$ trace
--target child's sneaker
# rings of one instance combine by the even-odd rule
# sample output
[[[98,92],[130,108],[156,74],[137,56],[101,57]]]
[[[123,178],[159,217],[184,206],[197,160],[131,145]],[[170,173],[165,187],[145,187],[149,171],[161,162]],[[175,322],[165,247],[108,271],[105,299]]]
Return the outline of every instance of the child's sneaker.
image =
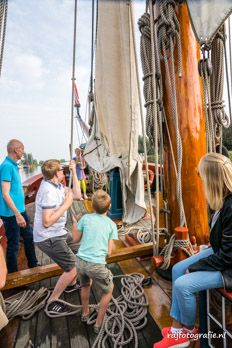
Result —
[[[58,301],[53,301],[49,304],[48,305],[47,310],[53,314],[55,313],[56,314],[60,314],[65,312],[65,305],[62,303]]]
[[[165,337],[160,341],[154,344],[153,347],[154,348],[181,348],[188,347],[190,343],[189,339],[186,332],[184,330],[177,334],[174,334],[169,331]]]
[[[99,334],[100,330],[101,330],[101,326],[98,326],[94,325],[93,329],[95,334]]]
[[[198,332],[199,332],[198,328],[194,327],[193,331],[190,333],[187,331],[185,331],[188,338],[189,338],[190,342],[194,341],[198,339]],[[165,327],[163,328],[162,328],[161,332],[163,337],[167,336],[171,329],[171,327]]]
[[[83,314],[81,314],[81,321],[83,322],[87,322],[89,319],[90,315],[94,312],[94,308],[90,308],[89,311],[89,313],[85,315]]]
[[[64,291],[66,293],[70,293],[74,291],[82,289],[81,288],[81,286],[79,280],[76,281],[78,282],[74,283],[76,284],[70,285],[67,287],[66,288]]]

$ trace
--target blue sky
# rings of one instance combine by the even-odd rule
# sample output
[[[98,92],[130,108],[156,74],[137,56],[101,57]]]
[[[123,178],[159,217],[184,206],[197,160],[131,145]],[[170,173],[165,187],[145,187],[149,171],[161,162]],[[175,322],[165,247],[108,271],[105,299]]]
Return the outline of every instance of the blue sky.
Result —
[[[74,0],[9,0],[7,28],[2,74],[0,82],[1,95],[0,102],[0,160],[5,156],[6,143],[12,138],[17,138],[23,141],[25,145],[25,151],[32,153],[37,160],[44,160],[48,158],[68,159],[69,155],[71,104],[72,49],[73,41],[73,30]],[[78,0],[76,67],[76,75],[81,103],[81,115],[85,118],[86,102],[90,73],[91,14],[91,0]],[[145,6],[143,1],[136,1],[135,11],[137,17],[143,13]],[[77,131],[74,127],[74,146],[78,145]]]

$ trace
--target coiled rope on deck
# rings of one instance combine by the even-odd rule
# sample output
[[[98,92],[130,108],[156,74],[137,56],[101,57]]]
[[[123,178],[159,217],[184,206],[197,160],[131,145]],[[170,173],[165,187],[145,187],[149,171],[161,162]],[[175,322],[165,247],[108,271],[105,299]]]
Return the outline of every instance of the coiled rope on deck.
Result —
[[[122,275],[114,276],[114,278],[121,278],[121,285],[122,283],[121,294],[117,298],[113,298],[109,305],[102,325],[99,333],[92,347],[105,347],[105,343],[108,338],[112,340],[115,348],[122,347],[130,342],[134,341],[134,347],[138,348],[138,339],[136,331],[141,329],[147,324],[147,317],[146,319],[148,303],[143,290],[142,283],[144,279],[143,275],[139,273],[135,273],[128,275]],[[45,313],[52,318],[81,313],[82,305],[74,305],[61,300],[57,300],[54,302],[60,303],[65,306],[65,312],[61,313],[55,313],[48,310],[48,303],[45,309]],[[89,306],[95,310],[90,316],[87,322],[90,325],[95,323],[98,305],[93,304]]]
[[[147,311],[148,303],[143,290],[142,283],[144,276],[139,273],[134,273],[130,275],[123,275],[115,276],[114,278],[121,277],[121,285],[122,283],[121,295],[116,298],[113,298],[107,310],[103,324],[99,333],[92,347],[92,348],[99,347],[105,347],[105,343],[108,337],[112,340],[115,348],[122,347],[133,341],[134,341],[134,347],[138,348],[138,340],[137,331],[143,328],[147,323]]]
[[[46,302],[50,295],[50,291],[47,288],[43,287],[38,290],[25,290],[5,299],[6,313],[9,320],[10,320],[18,316],[22,317],[22,319],[26,320],[31,318],[35,313],[44,307]]]

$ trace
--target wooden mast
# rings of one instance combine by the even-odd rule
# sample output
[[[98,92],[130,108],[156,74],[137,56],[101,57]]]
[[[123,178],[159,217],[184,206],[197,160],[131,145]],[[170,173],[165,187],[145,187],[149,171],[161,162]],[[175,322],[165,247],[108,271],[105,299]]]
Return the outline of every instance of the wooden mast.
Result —
[[[197,168],[200,158],[206,153],[206,140],[205,125],[203,107],[203,95],[201,78],[198,72],[198,64],[200,57],[200,48],[192,29],[189,16],[186,2],[184,2],[176,8],[178,8],[177,16],[180,24],[181,41],[182,49],[182,77],[179,78],[177,68],[175,70],[177,104],[179,116],[179,127],[182,141],[183,151],[182,178],[183,201],[187,224],[190,236],[196,236],[197,244],[205,244],[208,239],[209,232],[207,210],[206,202],[201,181],[197,173]],[[168,207],[170,210],[169,221],[170,219],[170,230],[173,234],[175,227],[179,226],[179,210],[176,197],[176,178],[168,139],[166,136],[164,144],[164,169],[167,194]],[[164,105],[166,112],[168,125],[175,156],[177,159],[176,150],[176,135],[173,125],[170,96],[168,92],[167,80],[165,76],[165,69],[163,69],[164,77]],[[177,47],[175,47],[175,58],[177,58]]]

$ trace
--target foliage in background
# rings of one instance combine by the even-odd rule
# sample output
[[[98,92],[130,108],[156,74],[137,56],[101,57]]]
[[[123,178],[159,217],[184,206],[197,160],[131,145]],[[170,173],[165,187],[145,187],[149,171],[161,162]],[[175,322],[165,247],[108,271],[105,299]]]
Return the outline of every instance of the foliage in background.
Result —
[[[140,154],[144,154],[143,137],[142,135],[139,135],[138,140],[138,151]],[[148,137],[146,137],[146,143],[147,151],[147,155],[154,155],[154,150],[150,142],[149,141]]]
[[[223,144],[229,151],[232,150],[232,126],[226,129],[225,127],[223,130]]]
[[[27,153],[25,152],[22,158],[22,161],[21,162],[23,166],[38,166],[38,164],[37,160],[33,158],[33,156],[31,153]]]

